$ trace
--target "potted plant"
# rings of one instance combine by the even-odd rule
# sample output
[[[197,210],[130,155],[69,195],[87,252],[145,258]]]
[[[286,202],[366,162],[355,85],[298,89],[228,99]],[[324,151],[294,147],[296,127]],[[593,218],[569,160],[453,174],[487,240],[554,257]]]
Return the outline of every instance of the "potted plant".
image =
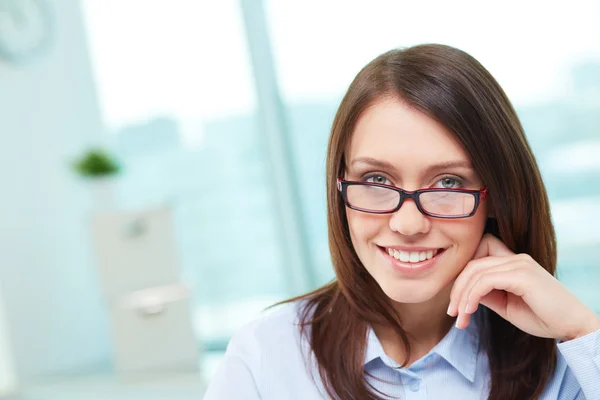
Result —
[[[96,203],[99,208],[114,208],[114,189],[115,178],[122,169],[116,159],[106,151],[100,148],[93,148],[88,150],[78,159],[73,163],[72,167],[76,174],[82,177],[90,182],[92,186]]]

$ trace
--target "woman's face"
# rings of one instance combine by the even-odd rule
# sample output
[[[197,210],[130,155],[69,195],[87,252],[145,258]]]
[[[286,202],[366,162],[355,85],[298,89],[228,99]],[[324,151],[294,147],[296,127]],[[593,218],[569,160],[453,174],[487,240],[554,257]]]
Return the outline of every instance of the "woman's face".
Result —
[[[363,265],[389,298],[399,303],[421,303],[439,296],[448,296],[453,281],[473,256],[482,236],[487,218],[487,207],[485,201],[481,203],[474,216],[460,219],[445,219],[429,217],[421,213],[412,199],[406,199],[399,210],[392,214],[370,214],[346,208],[352,243]],[[346,180],[389,184],[410,191],[425,188],[454,188],[479,189],[483,187],[480,177],[471,166],[470,157],[445,128],[429,117],[392,98],[387,98],[366,109],[359,119],[351,138],[346,160]]]

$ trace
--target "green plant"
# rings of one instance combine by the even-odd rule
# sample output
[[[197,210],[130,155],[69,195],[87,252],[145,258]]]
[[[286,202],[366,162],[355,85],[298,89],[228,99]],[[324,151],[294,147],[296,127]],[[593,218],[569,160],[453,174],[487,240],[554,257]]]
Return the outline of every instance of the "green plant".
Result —
[[[75,161],[73,165],[75,172],[84,177],[91,178],[97,178],[109,176],[117,174],[120,170],[120,167],[117,161],[105,151],[101,149],[90,149],[80,159]]]

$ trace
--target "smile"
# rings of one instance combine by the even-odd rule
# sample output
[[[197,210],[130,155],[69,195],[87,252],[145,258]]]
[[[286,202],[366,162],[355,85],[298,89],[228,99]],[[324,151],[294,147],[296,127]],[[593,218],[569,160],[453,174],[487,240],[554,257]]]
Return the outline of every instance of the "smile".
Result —
[[[446,249],[445,248],[431,249],[416,249],[409,251],[394,248],[378,246],[381,254],[395,270],[405,273],[416,273],[426,270],[435,265],[438,259],[442,256]]]
[[[402,262],[417,263],[421,261],[428,260],[434,257],[438,253],[439,249],[432,250],[422,251],[409,252],[390,248],[386,248],[389,255]]]

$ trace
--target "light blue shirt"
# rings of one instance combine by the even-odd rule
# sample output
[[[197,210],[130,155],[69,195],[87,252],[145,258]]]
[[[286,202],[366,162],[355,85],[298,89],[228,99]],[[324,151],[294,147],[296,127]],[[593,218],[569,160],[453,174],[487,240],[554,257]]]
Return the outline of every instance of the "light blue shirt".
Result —
[[[311,354],[308,342],[300,336],[297,324],[299,303],[281,306],[247,326],[234,336],[228,346],[224,359],[213,377],[203,400],[308,400],[327,399],[313,358],[306,362],[305,354]],[[439,343],[426,355],[407,368],[400,368],[398,364],[386,355],[376,335],[370,329],[364,363],[365,371],[379,379],[367,378],[375,387],[390,396],[407,400],[436,399],[486,399],[489,392],[489,367],[486,352],[480,347],[475,317],[464,331],[453,327]],[[558,364],[556,370],[540,400],[568,400],[575,399],[600,400],[600,330],[578,339],[558,344]]]

